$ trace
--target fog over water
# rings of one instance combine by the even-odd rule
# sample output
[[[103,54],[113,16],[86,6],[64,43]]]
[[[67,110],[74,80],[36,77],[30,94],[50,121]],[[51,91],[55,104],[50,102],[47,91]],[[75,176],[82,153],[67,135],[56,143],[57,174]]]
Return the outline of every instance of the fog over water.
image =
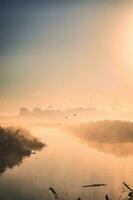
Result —
[[[0,121],[0,200],[56,200],[76,200],[101,200],[105,199],[105,194],[109,194],[109,198],[105,200],[133,200],[133,190],[129,199],[128,192],[122,183],[124,181],[133,188],[133,83],[133,1],[129,0],[52,0],[0,0]],[[29,131],[31,135],[27,134],[23,137],[20,133],[20,129]],[[84,188],[83,185],[92,185],[105,184],[104,186]]]
[[[81,142],[85,144],[87,144],[91,147],[104,152],[113,154],[117,156],[121,156],[125,157],[133,154],[133,123],[128,121],[122,121],[118,120],[114,121],[107,120],[103,121],[91,122],[86,123],[82,123],[79,125],[72,125],[65,128],[68,130],[77,137],[79,137]]]
[[[42,151],[32,155],[28,158],[24,160],[22,164],[6,171],[0,178],[0,198],[8,200],[10,196],[10,200],[17,198],[18,200],[39,199],[41,200],[46,199],[53,199],[48,190],[49,187],[53,187],[57,192],[61,200],[62,199],[77,199],[79,196],[84,199],[103,199],[107,192],[112,199],[119,198],[123,188],[122,181],[126,181],[132,186],[133,172],[132,168],[133,164],[133,159],[131,147],[132,147],[132,143],[121,144],[121,140],[117,144],[106,142],[102,143],[97,141],[92,141],[92,142],[85,138],[79,137],[79,132],[76,137],[76,133],[72,134],[67,129],[67,131],[60,128],[52,128],[35,126],[33,127],[28,127],[32,134],[42,141],[45,141],[47,145]],[[100,188],[82,188],[83,185],[92,184],[96,183],[104,183],[108,186]],[[121,148],[121,145],[125,145],[125,149]],[[80,129],[81,134],[85,132]],[[79,131],[77,127],[77,132]]]

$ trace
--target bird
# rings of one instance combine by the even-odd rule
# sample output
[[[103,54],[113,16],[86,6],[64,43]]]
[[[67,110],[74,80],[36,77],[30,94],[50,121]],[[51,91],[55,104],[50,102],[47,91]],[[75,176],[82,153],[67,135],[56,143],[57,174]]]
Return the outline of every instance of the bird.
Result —
[[[58,195],[55,190],[54,188],[50,187],[49,190],[54,196],[55,199],[59,200]]]
[[[2,103],[7,102],[7,98],[5,97],[1,98],[0,100]]]

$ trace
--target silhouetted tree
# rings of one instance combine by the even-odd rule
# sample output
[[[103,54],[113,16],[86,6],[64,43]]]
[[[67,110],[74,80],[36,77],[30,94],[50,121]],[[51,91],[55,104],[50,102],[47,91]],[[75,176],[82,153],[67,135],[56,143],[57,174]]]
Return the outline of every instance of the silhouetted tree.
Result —
[[[29,116],[31,113],[28,109],[29,108],[23,107],[21,109],[20,107],[19,115],[25,117]]]
[[[41,108],[37,107],[35,108],[33,108],[32,114],[36,116],[43,114],[42,113],[42,112]]]

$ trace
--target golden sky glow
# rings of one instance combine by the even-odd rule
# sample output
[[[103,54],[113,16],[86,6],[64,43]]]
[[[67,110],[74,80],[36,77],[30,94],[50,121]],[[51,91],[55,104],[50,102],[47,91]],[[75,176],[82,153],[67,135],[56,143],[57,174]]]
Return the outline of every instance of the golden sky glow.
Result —
[[[131,95],[131,91],[133,83],[133,16],[133,5],[128,1],[125,3],[117,3],[114,1],[111,3],[100,2],[102,3],[90,3],[88,2],[68,4],[68,6],[57,4],[51,4],[47,7],[37,6],[24,10],[18,6],[18,12],[10,10],[7,16],[4,12],[1,15],[1,20],[9,32],[9,36],[5,32],[3,48],[0,55],[1,59],[0,63],[1,67],[1,71],[0,75],[1,79],[1,98],[7,97],[8,101],[0,103],[1,113],[12,113],[17,112],[18,108],[22,106],[47,108],[50,104],[54,108],[65,109],[71,107],[85,107],[89,106],[90,96],[93,96],[93,102],[99,109],[110,109],[109,105],[114,97],[125,106],[124,110],[129,110],[133,101],[133,95]]]

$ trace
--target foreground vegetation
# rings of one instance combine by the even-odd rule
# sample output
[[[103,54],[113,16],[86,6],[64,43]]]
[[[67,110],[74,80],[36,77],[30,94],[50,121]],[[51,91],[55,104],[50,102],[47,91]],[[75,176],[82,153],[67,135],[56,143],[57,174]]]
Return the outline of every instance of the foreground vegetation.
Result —
[[[119,198],[119,200],[133,200],[133,189],[125,182],[123,182],[123,186],[124,186],[123,190]],[[54,199],[56,200],[60,200],[58,193],[56,192],[54,188],[50,187],[49,190],[52,194]],[[86,187],[95,187],[108,186],[105,184],[94,184],[85,186]],[[105,194],[104,199],[107,200],[113,200],[107,195],[109,194]],[[77,200],[82,200],[82,198],[80,197],[78,197]],[[82,187],[84,187],[83,185]]]
[[[99,121],[93,122],[83,123],[79,125],[71,126],[67,127],[66,129],[70,131],[79,137],[87,139],[91,141],[96,141],[104,143],[104,142],[115,143],[121,142],[122,143],[129,143],[127,142],[133,143],[133,122],[117,120],[112,120],[114,121],[109,120],[105,120],[103,121]]]
[[[27,130],[21,129],[20,128],[18,129],[11,127],[6,128],[0,127],[0,174],[2,174],[8,168],[12,168],[16,165],[20,165],[25,157],[29,157],[32,153],[36,153],[32,151],[40,150],[46,145],[40,141],[36,138],[31,135]]]
[[[133,156],[133,122],[129,121],[113,120],[104,120],[102,121],[91,121],[87,123],[84,123],[72,125],[67,125],[64,129],[80,139],[83,143],[88,145],[90,147],[98,150],[99,151],[119,157],[122,157]]]
[[[33,149],[34,150],[41,150],[45,145],[36,138],[31,135],[27,130],[21,129],[16,129],[12,127],[6,128],[4,128],[0,127],[0,155],[4,153],[5,152],[10,153],[15,152],[23,154],[31,153]]]

